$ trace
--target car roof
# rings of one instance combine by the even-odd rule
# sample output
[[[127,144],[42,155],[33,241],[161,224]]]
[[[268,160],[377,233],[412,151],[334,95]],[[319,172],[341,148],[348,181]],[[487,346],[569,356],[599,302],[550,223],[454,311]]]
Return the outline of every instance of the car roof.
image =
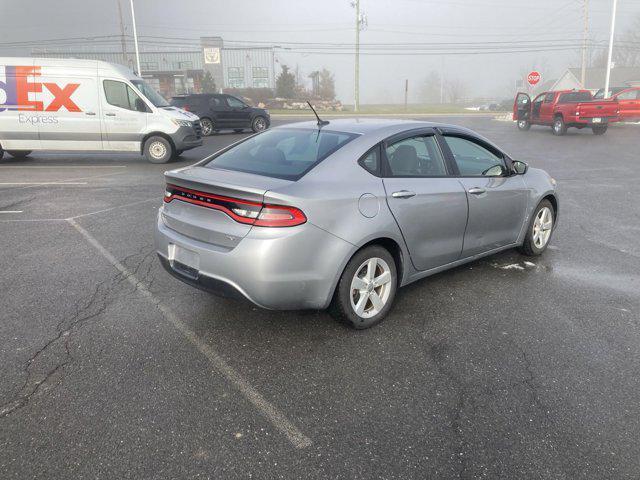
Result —
[[[425,128],[441,126],[443,125],[431,122],[404,119],[374,118],[356,118],[347,118],[331,119],[327,125],[323,127],[326,130],[348,133],[364,134],[386,130],[396,130],[399,132],[416,128]],[[289,128],[312,129],[318,128],[317,121],[314,120],[283,125],[273,128]]]

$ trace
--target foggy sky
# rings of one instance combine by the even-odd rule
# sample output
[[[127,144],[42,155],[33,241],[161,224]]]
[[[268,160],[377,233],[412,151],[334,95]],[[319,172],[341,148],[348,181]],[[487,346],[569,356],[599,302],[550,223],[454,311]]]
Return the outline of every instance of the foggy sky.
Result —
[[[369,25],[361,34],[361,43],[434,42],[540,41],[551,44],[560,39],[582,39],[582,0],[360,0]],[[225,41],[294,42],[323,42],[353,44],[355,32],[355,11],[348,0],[276,0],[266,1],[174,0],[135,0],[138,35],[180,37],[221,36]],[[444,73],[444,78],[463,80],[469,96],[501,97],[510,95],[515,79],[530,69],[540,70],[544,80],[555,78],[567,67],[580,67],[580,52],[577,48],[569,51],[421,56],[396,54],[383,56],[365,55],[361,56],[361,103],[389,103],[402,101],[405,78],[409,80],[410,101],[418,101],[422,81],[432,69]],[[30,55],[30,49],[6,48],[8,42],[43,40],[41,47],[46,47],[46,39],[121,33],[116,0],[24,0],[18,1],[0,0],[0,56]],[[335,72],[337,97],[347,104],[353,101],[354,60],[352,55],[324,54],[303,54],[279,50],[276,55],[280,63],[299,68],[303,81],[311,71],[325,67]],[[611,0],[590,0],[590,34],[592,39],[605,42],[608,38]],[[616,33],[622,33],[640,13],[640,0],[619,0]],[[121,0],[128,34],[132,32],[128,0]]]

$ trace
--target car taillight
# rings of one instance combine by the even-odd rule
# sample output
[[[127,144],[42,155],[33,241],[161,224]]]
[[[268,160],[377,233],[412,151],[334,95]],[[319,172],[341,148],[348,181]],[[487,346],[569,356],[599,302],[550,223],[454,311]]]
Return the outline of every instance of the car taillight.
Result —
[[[182,109],[189,112],[190,111],[190,107],[188,105],[185,105],[181,108],[184,108]]]
[[[168,203],[174,200],[178,200],[221,211],[239,223],[264,227],[286,227],[304,224],[308,220],[303,212],[296,207],[280,205],[266,205],[262,203],[212,194],[167,184],[163,202]]]

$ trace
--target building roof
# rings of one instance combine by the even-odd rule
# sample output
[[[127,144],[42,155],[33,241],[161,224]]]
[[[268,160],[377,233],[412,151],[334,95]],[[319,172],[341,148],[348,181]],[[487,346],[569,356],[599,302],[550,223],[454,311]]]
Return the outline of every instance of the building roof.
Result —
[[[615,67],[611,69],[610,80],[610,86],[640,85],[640,67]],[[606,80],[606,68],[600,68],[592,67],[586,69],[585,83],[584,88],[593,90],[603,88]],[[581,68],[569,68],[568,70],[580,83],[581,75]]]

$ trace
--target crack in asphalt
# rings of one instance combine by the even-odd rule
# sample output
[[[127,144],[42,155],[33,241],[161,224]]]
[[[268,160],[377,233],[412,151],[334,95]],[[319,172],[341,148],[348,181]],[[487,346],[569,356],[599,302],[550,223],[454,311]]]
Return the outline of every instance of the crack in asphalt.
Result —
[[[96,284],[92,292],[74,303],[73,308],[74,312],[70,317],[64,318],[56,325],[56,334],[41,346],[27,361],[23,370],[25,379],[20,388],[13,395],[11,399],[0,405],[0,419],[26,406],[37,393],[43,390],[58,373],[73,362],[74,358],[71,353],[70,342],[72,334],[90,321],[99,317],[105,312],[109,304],[109,296],[115,288],[126,281],[126,276],[116,271],[114,275]],[[146,261],[155,252],[150,244],[145,244],[136,252],[124,258],[123,263],[144,255],[131,272],[135,275],[146,262],[147,266],[143,278],[149,277],[154,262]],[[57,346],[61,346],[61,351],[54,352]],[[53,359],[46,360],[46,355],[52,355]]]

